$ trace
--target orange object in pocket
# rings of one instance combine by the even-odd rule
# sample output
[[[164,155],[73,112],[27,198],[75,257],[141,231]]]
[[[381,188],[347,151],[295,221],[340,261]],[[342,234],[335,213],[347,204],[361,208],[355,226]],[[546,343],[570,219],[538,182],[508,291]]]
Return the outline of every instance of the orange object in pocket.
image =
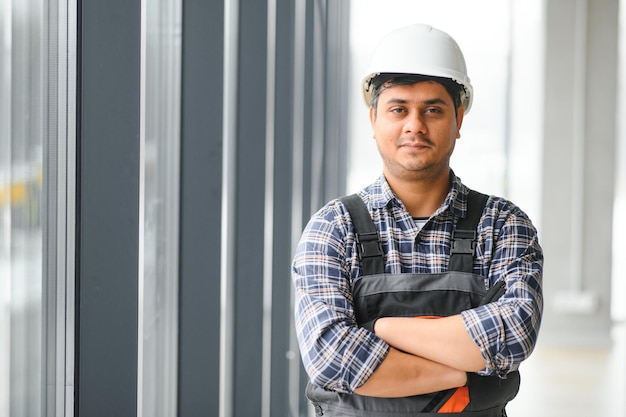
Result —
[[[452,396],[444,403],[437,413],[455,413],[462,412],[467,406],[470,403],[469,390],[467,386],[463,386],[456,389]],[[426,319],[435,319],[442,318],[439,316],[418,316],[419,318]]]
[[[464,386],[458,388],[448,400],[443,405],[438,411],[437,413],[455,413],[462,412],[467,406],[470,402],[468,386]]]

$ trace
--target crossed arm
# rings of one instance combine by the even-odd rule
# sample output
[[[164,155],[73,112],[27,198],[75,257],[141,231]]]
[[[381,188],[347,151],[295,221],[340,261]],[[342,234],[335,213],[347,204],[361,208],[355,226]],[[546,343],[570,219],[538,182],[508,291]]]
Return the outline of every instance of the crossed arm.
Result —
[[[466,372],[475,372],[485,367],[485,362],[478,348],[469,335],[463,323],[461,315],[437,319],[405,318],[381,318],[375,322],[375,333],[393,347],[373,374],[365,383],[355,390],[356,394],[381,397],[400,397],[427,393],[462,386],[466,383]]]
[[[305,232],[294,261],[292,277],[296,291],[296,326],[304,364],[314,384],[332,391],[384,397],[416,395],[465,385],[467,371],[505,376],[532,352],[540,323],[542,307],[541,282],[542,256],[532,224],[520,217],[511,216],[506,218],[512,225],[506,228],[499,226],[501,241],[494,251],[491,259],[490,280],[495,281],[506,278],[510,284],[503,301],[467,311],[460,315],[437,319],[403,318],[381,318],[375,324],[375,337],[365,329],[358,329],[350,318],[353,307],[349,299],[350,287],[345,266],[346,253],[342,252],[344,231],[332,221],[320,220]]]

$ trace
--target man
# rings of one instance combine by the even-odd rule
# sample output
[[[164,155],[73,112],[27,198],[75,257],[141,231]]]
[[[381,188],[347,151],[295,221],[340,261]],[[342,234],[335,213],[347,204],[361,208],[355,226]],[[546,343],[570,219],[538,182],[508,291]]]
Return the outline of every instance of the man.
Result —
[[[534,226],[523,211],[503,198],[471,192],[452,171],[449,162],[465,116],[470,110],[473,93],[461,51],[450,35],[427,25],[413,25],[395,30],[384,38],[374,53],[371,66],[362,83],[375,141],[383,162],[383,176],[358,193],[358,205],[366,205],[365,215],[358,215],[347,199],[332,200],[312,217],[303,233],[294,258],[292,274],[296,297],[295,312],[297,333],[303,362],[311,381],[306,392],[318,415],[332,416],[431,415],[443,413],[489,417],[504,416],[506,403],[516,396],[519,386],[518,367],[534,350],[543,310],[542,287],[543,256]],[[362,233],[363,223],[373,222],[375,233]]]

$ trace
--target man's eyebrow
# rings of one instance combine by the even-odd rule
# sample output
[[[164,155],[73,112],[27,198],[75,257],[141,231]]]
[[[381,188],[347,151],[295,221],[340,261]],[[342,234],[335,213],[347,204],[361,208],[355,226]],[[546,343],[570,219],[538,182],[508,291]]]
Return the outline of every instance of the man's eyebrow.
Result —
[[[393,98],[393,97],[386,101],[386,104],[404,104],[408,103],[408,100],[403,99],[399,98]]]
[[[425,100],[421,102],[422,104],[427,105],[434,105],[438,104],[445,105],[450,105],[444,99],[440,98],[433,98],[431,99]],[[405,104],[409,102],[408,100],[400,98],[395,98],[393,97],[386,101],[386,104]]]
[[[423,101],[424,104],[429,105],[441,104],[444,105],[448,105],[450,104],[443,99],[441,98],[434,98],[432,99],[431,99]]]

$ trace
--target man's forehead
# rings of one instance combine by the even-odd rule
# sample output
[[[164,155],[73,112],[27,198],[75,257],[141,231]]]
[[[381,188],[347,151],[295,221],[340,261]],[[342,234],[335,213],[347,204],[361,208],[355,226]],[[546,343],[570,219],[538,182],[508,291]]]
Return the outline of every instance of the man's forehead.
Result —
[[[412,84],[392,84],[388,86],[384,86],[380,93],[380,101],[407,101],[409,98],[414,99],[419,95],[421,101],[425,98],[420,96],[426,96],[428,100],[435,100],[452,101],[445,87],[435,81],[422,81]]]

